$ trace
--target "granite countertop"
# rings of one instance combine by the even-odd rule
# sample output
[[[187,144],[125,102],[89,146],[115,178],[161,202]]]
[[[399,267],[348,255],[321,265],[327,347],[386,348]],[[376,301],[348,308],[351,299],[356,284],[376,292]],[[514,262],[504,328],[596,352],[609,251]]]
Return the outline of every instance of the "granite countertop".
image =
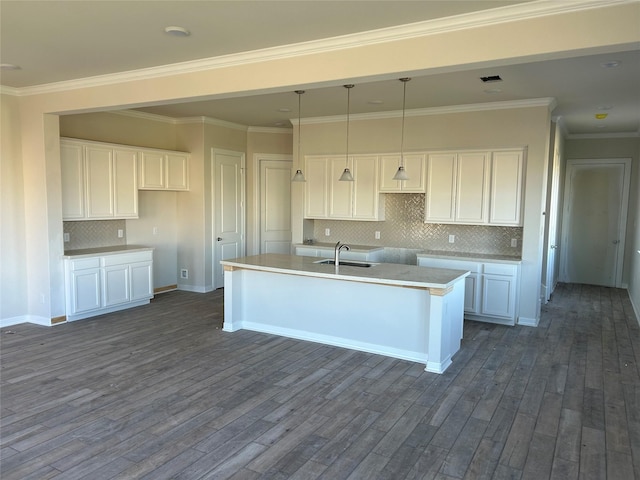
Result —
[[[350,251],[357,252],[370,252],[384,249],[384,246],[373,246],[352,244],[347,242],[344,242],[350,247]],[[298,247],[319,248],[329,249],[333,250],[335,247],[335,243],[327,242],[317,242],[310,244],[295,244],[294,247]]]
[[[520,257],[504,255],[480,253],[454,252],[450,251],[425,250],[416,254],[417,258],[425,257],[459,259],[457,260],[464,259],[482,261],[493,261],[501,263],[508,263],[521,264],[521,259]]]
[[[264,254],[221,261],[222,265],[236,268],[323,278],[397,286],[440,289],[447,288],[468,275],[469,271],[422,267],[411,265],[384,263],[374,263],[372,267],[367,268],[341,265],[337,270],[334,265],[314,263],[320,260],[315,257],[275,254]]]
[[[65,250],[62,258],[74,258],[84,256],[106,255],[122,253],[128,253],[138,251],[142,251],[153,250],[153,247],[149,247],[138,245],[118,245],[116,246],[112,246],[91,248],[71,250]]]

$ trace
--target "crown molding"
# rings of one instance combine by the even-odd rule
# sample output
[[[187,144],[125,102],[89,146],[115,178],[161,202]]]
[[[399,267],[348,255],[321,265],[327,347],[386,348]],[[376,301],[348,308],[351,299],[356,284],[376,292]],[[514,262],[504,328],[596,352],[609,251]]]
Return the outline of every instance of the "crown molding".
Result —
[[[240,65],[299,56],[322,52],[327,52],[448,32],[481,27],[534,18],[568,13],[631,3],[635,3],[639,0],[576,0],[568,2],[561,2],[549,0],[538,0],[524,3],[437,19],[390,27],[363,32],[281,46],[267,48],[191,61],[72,80],[12,89],[17,96],[59,92],[82,88],[110,85],[120,83],[216,69]]]
[[[630,132],[626,133],[600,133],[590,134],[569,134],[564,137],[568,140],[593,139],[606,139],[629,138],[640,138],[640,132]]]
[[[259,133],[280,134],[284,134],[291,135],[294,129],[290,127],[278,128],[280,127],[259,127],[251,126],[247,128],[249,133]]]
[[[458,105],[418,109],[406,110],[405,117],[412,117],[474,112],[494,110],[539,107],[546,107],[551,111],[555,108],[556,104],[555,98],[549,97],[542,98],[512,101],[492,102],[486,103]],[[350,113],[350,121],[357,121],[385,119],[402,117],[402,110],[359,114]],[[346,121],[346,114],[333,116],[305,118],[301,120],[301,124],[320,124]]]
[[[120,110],[118,111],[106,111],[101,113],[106,113],[134,118],[142,119],[171,124],[177,124],[177,119],[161,115],[144,112],[133,110]]]
[[[16,96],[20,96],[20,89],[18,88],[0,85],[0,94],[7,95]]]

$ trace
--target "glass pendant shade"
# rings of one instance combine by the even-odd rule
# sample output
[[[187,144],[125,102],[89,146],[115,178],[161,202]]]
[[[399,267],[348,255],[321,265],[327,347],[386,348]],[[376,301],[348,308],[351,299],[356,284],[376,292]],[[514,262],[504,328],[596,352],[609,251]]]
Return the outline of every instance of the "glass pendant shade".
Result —
[[[351,173],[349,168],[345,168],[342,174],[339,179],[339,181],[354,181],[354,178]]]
[[[303,90],[296,90],[295,93],[298,94],[298,134],[297,161],[300,165],[300,154],[301,132],[301,96],[306,92]],[[297,169],[291,181],[294,182],[307,182],[301,169]]]
[[[404,180],[409,180],[409,178],[405,169],[403,165],[400,165],[396,173],[393,178],[393,180],[403,181]]]
[[[404,167],[404,128],[405,122],[406,100],[406,86],[407,82],[411,80],[411,78],[406,77],[398,79],[403,83],[403,99],[402,116],[401,137],[401,141],[400,164],[396,173],[393,178],[393,180],[403,181],[404,180],[409,180],[409,177]]]
[[[292,182],[305,182],[306,180],[303,173],[301,169],[298,169],[294,175],[292,179]]]
[[[350,100],[350,89],[354,87],[354,84],[343,85],[347,90],[347,111],[346,134],[346,151],[345,168],[342,174],[339,179],[339,181],[348,181],[353,182],[354,178],[350,171],[348,167],[349,157],[349,140]]]

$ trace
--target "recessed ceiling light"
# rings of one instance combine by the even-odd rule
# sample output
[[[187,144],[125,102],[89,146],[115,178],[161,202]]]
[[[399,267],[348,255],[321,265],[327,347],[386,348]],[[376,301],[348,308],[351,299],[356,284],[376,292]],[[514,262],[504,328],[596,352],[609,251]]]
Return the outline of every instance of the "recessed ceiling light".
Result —
[[[607,118],[608,114],[606,113],[597,113],[596,115],[595,113],[595,118],[599,120],[603,120],[603,119]]]
[[[495,89],[488,89],[484,90],[484,93],[489,94],[497,94],[502,92],[502,90],[497,88],[493,88]]]
[[[384,103],[382,100],[371,100],[366,103],[373,105],[380,105]]]
[[[614,68],[618,67],[621,63],[620,61],[612,60],[614,61],[610,61],[601,63],[601,67],[604,68]]]
[[[176,26],[167,26],[164,30],[167,34],[178,37],[185,37],[190,36],[191,32],[187,29],[182,27]]]
[[[2,63],[1,65],[0,63],[0,69],[5,70],[19,70],[22,68],[18,65],[6,63]]]

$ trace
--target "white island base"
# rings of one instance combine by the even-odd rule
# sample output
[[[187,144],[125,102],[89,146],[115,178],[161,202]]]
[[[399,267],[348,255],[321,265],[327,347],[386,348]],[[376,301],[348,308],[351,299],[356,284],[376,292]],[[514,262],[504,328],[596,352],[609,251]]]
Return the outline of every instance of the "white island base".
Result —
[[[442,373],[451,364],[453,355],[459,350],[463,325],[464,278],[467,272],[383,264],[368,268],[340,266],[338,273],[333,266],[314,264],[311,258],[280,255],[260,255],[222,262],[225,269],[224,331],[230,332],[245,329],[353,349],[423,363],[429,372]],[[421,282],[396,280],[386,270],[397,267],[408,269],[420,269],[409,273],[424,275],[451,272],[454,279],[442,284],[435,284],[426,278]],[[286,257],[292,258],[292,268],[283,267]]]

